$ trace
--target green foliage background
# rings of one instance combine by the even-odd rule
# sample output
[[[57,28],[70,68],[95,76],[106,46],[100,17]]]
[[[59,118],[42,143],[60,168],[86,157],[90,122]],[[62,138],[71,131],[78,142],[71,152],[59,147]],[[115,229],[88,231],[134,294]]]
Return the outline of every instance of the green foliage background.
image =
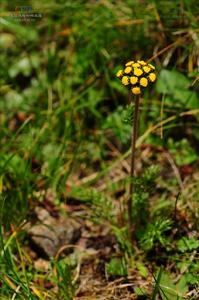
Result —
[[[41,17],[25,21],[9,16],[1,18],[2,32],[0,41],[1,47],[1,99],[0,103],[1,117],[1,172],[6,189],[6,197],[5,204],[16,221],[21,219],[28,196],[36,189],[36,181],[42,178],[45,180],[45,187],[52,186],[58,192],[63,191],[65,183],[72,170],[77,170],[82,163],[86,162],[87,166],[97,159],[102,163],[106,156],[106,128],[113,129],[113,134],[121,145],[127,145],[130,128],[121,123],[119,109],[127,103],[127,92],[115,78],[115,71],[131,58],[147,60],[156,52],[173,43],[177,43],[154,60],[159,74],[157,85],[145,94],[145,103],[150,99],[160,99],[164,93],[166,105],[178,113],[186,109],[198,108],[198,96],[191,86],[197,71],[196,63],[198,47],[197,22],[195,17],[197,6],[195,1],[115,1],[77,1],[50,1],[43,3],[36,1],[25,1],[23,5],[30,5],[34,11],[40,13]],[[147,123],[159,119],[159,105],[153,110],[143,114],[142,131],[146,130]],[[14,11],[21,2],[11,3],[3,0],[2,12]],[[31,171],[31,162],[33,158],[38,161],[42,173],[38,174]],[[20,112],[26,113],[26,124],[22,125],[22,121],[15,115]],[[187,67],[192,60],[192,67]],[[196,139],[199,134],[196,129]],[[21,207],[19,215],[17,208]]]
[[[28,216],[29,206],[40,201],[39,191],[53,189],[55,203],[58,204],[68,197],[67,184],[76,187],[73,175],[88,176],[94,172],[99,174],[80,188],[90,188],[100,179],[105,178],[115,161],[109,158],[109,149],[107,145],[111,141],[122,154],[129,150],[131,125],[127,122],[123,122],[124,110],[128,102],[128,92],[115,77],[116,72],[130,59],[142,59],[147,60],[154,56],[152,62],[156,67],[158,78],[157,82],[152,88],[145,91],[140,120],[140,135],[144,134],[151,124],[157,124],[163,119],[175,116],[174,120],[164,126],[164,136],[162,140],[157,132],[146,137],[145,142],[157,146],[163,147],[171,152],[177,166],[198,163],[198,145],[199,141],[198,112],[190,113],[190,118],[184,120],[180,116],[181,112],[199,109],[198,90],[198,51],[199,47],[198,26],[198,5],[196,0],[168,1],[121,0],[111,1],[106,0],[74,1],[1,1],[1,28],[0,45],[1,49],[0,86],[0,127],[0,165],[1,221],[5,229],[9,229],[11,223],[18,224]],[[18,7],[29,6],[41,16],[24,20],[19,17],[9,15]],[[195,195],[198,195],[199,187],[194,185]],[[118,186],[109,185],[111,191],[118,188]],[[149,227],[147,235],[153,236]],[[143,242],[149,247],[148,243],[143,236]]]

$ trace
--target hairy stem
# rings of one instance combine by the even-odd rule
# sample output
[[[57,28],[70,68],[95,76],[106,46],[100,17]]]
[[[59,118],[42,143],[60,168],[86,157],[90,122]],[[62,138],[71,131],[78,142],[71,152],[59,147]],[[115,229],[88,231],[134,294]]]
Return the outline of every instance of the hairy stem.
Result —
[[[138,131],[138,124],[139,108],[140,96],[136,96],[135,100],[135,104],[134,117],[132,129],[131,146],[131,160],[130,179],[129,193],[128,206],[128,213],[129,231],[132,239],[133,239],[134,233],[134,227],[132,215],[134,187],[133,181],[135,174],[135,153],[136,143]]]

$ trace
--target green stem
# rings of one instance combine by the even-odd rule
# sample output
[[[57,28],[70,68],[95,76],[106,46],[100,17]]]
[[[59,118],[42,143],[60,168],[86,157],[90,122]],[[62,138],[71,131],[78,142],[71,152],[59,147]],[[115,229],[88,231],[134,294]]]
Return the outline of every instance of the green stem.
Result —
[[[134,186],[133,181],[135,174],[135,153],[136,143],[138,131],[138,124],[139,108],[140,96],[136,96],[135,100],[135,104],[134,117],[132,129],[131,146],[131,160],[130,179],[129,193],[128,206],[128,214],[129,230],[131,238],[133,239],[134,235],[134,227],[132,214],[133,202]]]

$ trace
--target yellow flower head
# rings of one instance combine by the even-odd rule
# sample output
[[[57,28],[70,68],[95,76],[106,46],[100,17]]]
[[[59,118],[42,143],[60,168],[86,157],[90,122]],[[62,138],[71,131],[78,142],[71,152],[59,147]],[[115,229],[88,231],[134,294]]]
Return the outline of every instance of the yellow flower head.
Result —
[[[131,90],[133,94],[137,95],[141,93],[140,87],[133,87]]]
[[[150,81],[153,82],[156,80],[156,76],[155,73],[150,73],[148,77],[149,77]]]
[[[141,76],[143,73],[142,69],[138,68],[135,68],[134,71],[134,75],[139,76]]]
[[[151,70],[152,69],[148,66],[144,66],[143,69],[145,73],[149,73]]]
[[[127,85],[129,84],[129,77],[127,76],[123,76],[122,79],[122,84],[126,86]]]
[[[132,66],[132,65],[134,62],[135,61],[130,61],[126,63],[125,66]]]
[[[139,68],[140,66],[141,65],[137,62],[138,63],[134,63],[131,65],[135,68]]]
[[[128,66],[128,68],[127,66],[124,71],[127,75],[128,74],[132,71],[132,68]]]
[[[143,60],[141,61],[138,60],[138,63],[144,66],[145,65],[146,65],[148,64],[144,61]]]
[[[116,75],[118,78],[121,78],[123,74],[123,70],[119,70]]]
[[[148,63],[142,60],[135,61],[137,62],[131,61],[127,62],[123,70],[119,70],[116,75],[121,81],[123,85],[128,87],[134,95],[138,95],[141,94],[142,89],[148,86],[148,85],[156,80],[155,68],[152,64],[148,64]]]
[[[130,77],[130,82],[133,86],[134,85],[138,82],[138,77],[134,76]]]
[[[155,70],[155,67],[151,64],[149,64],[150,67],[154,70]]]
[[[144,77],[143,76],[140,80],[140,85],[144,87],[147,87],[148,83],[148,80]]]

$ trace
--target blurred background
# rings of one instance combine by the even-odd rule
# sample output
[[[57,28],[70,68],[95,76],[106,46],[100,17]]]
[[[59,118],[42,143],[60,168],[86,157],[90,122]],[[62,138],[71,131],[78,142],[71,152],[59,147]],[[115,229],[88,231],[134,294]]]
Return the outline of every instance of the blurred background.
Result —
[[[198,154],[199,150],[199,87],[198,83],[199,57],[199,6],[196,0],[163,1],[125,0],[51,1],[9,1],[1,0],[0,69],[0,144],[0,165],[1,221],[4,226],[4,230],[10,232],[11,224],[19,225],[25,219],[31,219],[34,208],[44,202],[53,203],[53,207],[58,207],[69,199],[85,199],[84,190],[93,187],[115,199],[120,199],[125,193],[126,183],[120,181],[127,178],[129,169],[128,154],[130,139],[131,125],[123,120],[128,100],[128,90],[121,84],[114,74],[129,60],[149,60],[156,67],[157,82],[144,91],[141,103],[140,126],[139,130],[141,151],[138,161],[137,172],[141,174],[143,169],[152,164],[160,166],[161,170],[158,186],[154,198],[162,204],[161,209],[168,211],[174,203],[176,195],[183,190],[188,206],[182,201],[182,210],[187,209],[191,221],[196,227],[197,205],[199,190]]]
[[[73,171],[82,176],[88,175],[89,168],[99,170],[103,169],[103,161],[107,159],[107,141],[112,140],[121,151],[129,147],[130,135],[130,126],[122,123],[120,116],[122,110],[128,102],[128,92],[115,77],[116,72],[129,60],[143,59],[147,60],[154,56],[152,63],[156,66],[158,74],[157,84],[145,91],[140,129],[142,134],[151,123],[155,123],[166,117],[180,113],[185,110],[198,109],[198,49],[199,44],[198,31],[198,6],[197,1],[83,1],[49,1],[45,3],[38,1],[1,1],[1,99],[0,103],[1,119],[1,178],[9,201],[5,202],[13,219],[19,220],[27,206],[27,197],[42,187],[52,187],[57,194],[65,191],[67,179]],[[150,137],[150,142],[167,145],[168,137],[177,138],[180,151],[189,152],[187,157],[188,163],[197,158],[199,133],[196,115],[173,121],[172,128],[164,128],[164,140],[158,133]],[[163,117],[159,112],[164,97]]]

